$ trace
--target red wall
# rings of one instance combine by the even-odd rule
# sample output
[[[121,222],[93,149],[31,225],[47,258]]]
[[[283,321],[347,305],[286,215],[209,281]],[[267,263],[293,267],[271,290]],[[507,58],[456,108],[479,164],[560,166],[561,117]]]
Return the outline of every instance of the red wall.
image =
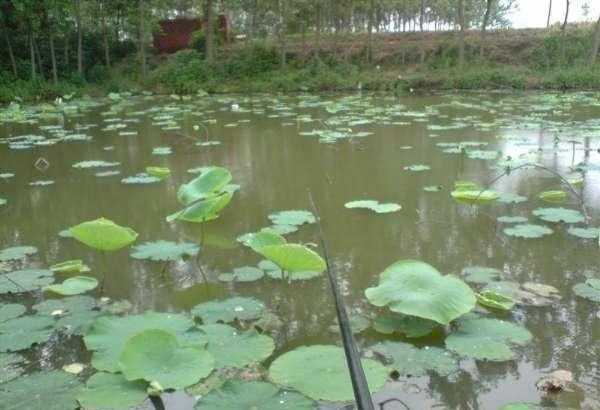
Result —
[[[188,48],[191,34],[202,27],[202,23],[201,19],[195,19],[180,18],[169,20],[163,20],[159,22],[160,30],[153,34],[153,43],[155,48],[161,53],[173,53],[183,49]],[[229,22],[227,16],[219,14],[218,18],[219,32],[225,42],[229,41]]]

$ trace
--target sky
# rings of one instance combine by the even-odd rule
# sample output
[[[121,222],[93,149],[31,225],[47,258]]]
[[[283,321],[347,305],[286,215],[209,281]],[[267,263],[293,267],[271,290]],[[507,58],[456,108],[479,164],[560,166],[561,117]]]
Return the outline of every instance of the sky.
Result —
[[[518,9],[509,16],[515,28],[536,27],[545,27],[548,14],[548,7],[550,0],[517,0]],[[571,0],[571,5],[569,15],[569,22],[582,21],[596,21],[600,15],[600,0]],[[566,0],[553,0],[551,20],[551,24],[563,21],[566,5]],[[584,18],[582,7],[584,3],[590,4],[590,12],[588,16]]]

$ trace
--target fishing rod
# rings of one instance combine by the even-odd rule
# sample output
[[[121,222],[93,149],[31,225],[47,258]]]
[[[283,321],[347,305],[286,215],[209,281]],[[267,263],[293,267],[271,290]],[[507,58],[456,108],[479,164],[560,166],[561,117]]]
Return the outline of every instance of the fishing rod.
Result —
[[[308,190],[308,195],[311,206],[316,219],[317,228],[326,265],[326,270],[329,280],[335,304],[336,312],[346,359],[349,370],[353,388],[356,405],[358,410],[374,410],[373,404],[368,386],[358,351],[355,344],[348,319],[346,310],[337,285],[329,259],[327,246],[320,221],[319,214],[310,190]]]

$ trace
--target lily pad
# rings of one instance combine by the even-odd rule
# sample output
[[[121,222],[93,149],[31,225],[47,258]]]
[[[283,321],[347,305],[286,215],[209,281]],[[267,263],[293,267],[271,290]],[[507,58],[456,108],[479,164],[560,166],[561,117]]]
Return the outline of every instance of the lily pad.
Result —
[[[262,232],[244,234],[237,239],[245,245],[255,250],[271,245],[282,245],[288,242],[283,236],[274,232],[264,231],[260,231]]]
[[[306,223],[307,224],[315,223],[316,219],[314,215],[309,211],[299,210],[287,210],[274,213],[268,216],[272,223],[276,225],[294,225],[298,226]]]
[[[567,195],[565,191],[559,190],[550,190],[548,191],[544,191],[539,194],[539,198],[542,200],[549,202],[562,202],[566,199]]]
[[[325,261],[315,252],[305,246],[297,244],[285,244],[281,245],[272,245],[264,246],[256,251],[273,262],[283,270],[291,272],[310,271],[323,272],[326,268]]]
[[[579,211],[571,209],[559,208],[537,208],[532,213],[536,216],[545,221],[552,222],[578,223],[585,221],[584,217]]]
[[[576,227],[571,227],[568,229],[568,233],[574,236],[585,239],[598,239],[600,235],[600,228],[596,228],[592,227],[588,228]]]
[[[160,240],[153,242],[147,242],[143,244],[137,245],[132,248],[131,257],[137,259],[146,259],[154,261],[176,261],[188,256],[193,256],[197,254],[199,250],[199,246],[193,243],[184,243],[186,242],[177,243],[169,241]]]
[[[117,409],[124,409],[137,406],[146,400],[147,396],[145,383],[138,381],[128,381],[120,374],[113,374],[102,372],[93,374],[87,381],[86,387],[79,392],[77,399],[81,406],[86,409],[104,409],[108,410]]]
[[[75,226],[69,228],[70,231],[77,240],[94,249],[105,251],[111,251],[119,249],[129,245],[137,238],[138,234],[130,228],[120,226],[110,220],[104,218],[100,218],[92,221],[87,221]]]
[[[54,331],[54,319],[44,316],[22,316],[5,321],[0,324],[0,352],[12,352],[26,349],[34,344],[38,344],[47,340]]]
[[[159,183],[163,179],[146,173],[138,173],[138,174],[126,177],[121,179],[121,183],[126,184],[142,184],[140,185],[146,184]]]
[[[553,230],[545,226],[532,224],[519,224],[513,226],[509,228],[505,228],[503,231],[506,235],[524,238],[530,239],[533,238],[540,238],[546,235],[549,235],[553,233]]]
[[[377,317],[373,322],[373,327],[377,332],[385,334],[400,333],[404,334],[407,338],[418,338],[430,334],[436,326],[435,322],[417,317],[392,313]]]
[[[120,163],[118,162],[110,162],[102,160],[87,160],[89,161],[84,161],[78,162],[72,165],[73,168],[79,168],[83,169],[88,168],[95,168],[112,167],[120,165]]]
[[[422,348],[418,348],[409,343],[385,341],[372,346],[371,349],[385,358],[386,362],[390,363],[386,366],[390,369],[396,371],[401,375],[410,376],[420,376],[424,375],[429,371],[434,371],[440,375],[445,376],[458,369],[458,363],[453,354],[441,348],[426,346]]]
[[[171,173],[170,169],[166,167],[162,167],[150,166],[145,169],[147,174],[151,176],[156,177],[162,179],[164,179],[170,175]]]
[[[473,309],[476,302],[475,295],[468,285],[453,275],[442,276],[434,267],[423,262],[414,260],[401,260],[391,265],[380,274],[379,286],[365,289],[365,294],[370,303],[379,307],[387,305],[393,312],[429,319],[444,325]]]
[[[270,380],[283,387],[292,388],[315,400],[339,401],[352,400],[354,396],[343,349],[337,346],[323,345],[315,345],[311,346],[301,346],[278,357],[274,360],[269,369]],[[371,359],[361,359],[362,365],[371,392],[377,392],[383,385],[387,378],[387,369],[380,363]]]
[[[600,279],[593,278],[587,280],[583,283],[577,283],[573,289],[575,293],[579,296],[595,302],[600,302]]]
[[[264,272],[262,270],[255,267],[246,266],[244,267],[236,268],[230,273],[223,273],[218,276],[218,280],[225,282],[250,282],[255,281],[260,279],[264,276]]]
[[[315,402],[298,393],[283,391],[272,384],[260,381],[244,381],[236,379],[232,379],[226,381],[219,389],[212,391],[204,396],[196,405],[196,410],[246,410],[250,409],[273,410],[285,410],[289,409],[300,410],[312,410],[317,408]]]
[[[5,205],[7,204],[7,200],[3,198],[0,197],[0,206]]]
[[[465,202],[470,203],[475,203],[486,202],[495,200],[499,198],[498,192],[490,190],[455,190],[451,192],[451,196],[456,200]]]
[[[515,304],[515,302],[512,298],[493,291],[488,290],[476,295],[477,302],[487,308],[498,310],[507,311],[511,309]]]
[[[525,217],[519,216],[502,216],[497,218],[497,221],[503,223],[524,223],[528,221],[529,220]]]
[[[63,371],[50,371],[48,372],[39,372],[18,378],[6,383],[2,384],[1,388],[2,394],[2,401],[1,405],[3,410],[23,410],[25,407],[28,410],[57,410],[74,409],[78,407],[75,399],[81,387],[81,385],[77,378],[73,375]]]
[[[502,273],[501,271],[495,268],[486,267],[478,266],[471,266],[463,269],[462,272],[467,282],[482,284],[488,283],[493,281],[500,280]]]
[[[82,260],[69,260],[59,263],[55,264],[49,267],[50,270],[56,273],[71,273],[76,272],[78,273],[87,272],[90,270],[88,266],[84,264]]]
[[[19,270],[0,275],[0,294],[30,292],[41,288],[54,282],[53,271],[42,269],[29,269],[27,270]]]
[[[500,193],[500,197],[498,199],[499,202],[504,203],[519,203],[527,201],[527,197],[512,193],[502,192],[504,193]]]
[[[165,389],[180,389],[191,385],[210,374],[214,368],[215,361],[212,355],[201,347],[185,347],[181,346],[176,336],[170,332],[159,329],[146,329],[129,338],[125,343],[118,359],[118,364],[125,378],[130,381],[143,379],[149,382],[156,382]]]
[[[29,255],[37,253],[37,248],[32,246],[19,246],[17,247],[6,248],[0,251],[0,262],[22,259]]]
[[[347,202],[344,206],[349,209],[358,208],[368,209],[373,211],[377,213],[387,213],[396,212],[402,209],[400,205],[393,203],[380,203],[374,200],[359,200],[355,201]]]
[[[254,298],[239,297],[235,297],[220,301],[213,301],[200,304],[192,308],[191,314],[201,318],[203,323],[207,324],[212,323],[216,323],[220,321],[226,323],[236,320],[252,320],[259,319],[265,313],[266,309],[264,303],[259,300]]]
[[[26,363],[25,358],[17,354],[11,353],[0,353],[0,384],[5,383],[18,377],[24,372],[22,365]]]
[[[22,314],[26,312],[26,308],[24,305],[15,303],[0,303],[0,322],[1,322],[21,316]]]
[[[406,167],[405,165],[404,170],[407,170],[415,172],[420,172],[428,170],[430,170],[430,167],[426,165],[422,164],[415,164],[407,166]]]
[[[423,187],[423,190],[426,192],[437,192],[442,191],[443,187],[440,185],[430,185],[432,186],[427,186]]]
[[[461,355],[468,356],[480,360],[492,360],[501,361],[513,359],[515,354],[511,348],[512,344],[521,346],[530,342],[532,338],[531,333],[526,329],[517,325],[504,321],[496,319],[482,318],[460,321],[456,330],[447,337],[445,342],[447,347],[451,350]]]

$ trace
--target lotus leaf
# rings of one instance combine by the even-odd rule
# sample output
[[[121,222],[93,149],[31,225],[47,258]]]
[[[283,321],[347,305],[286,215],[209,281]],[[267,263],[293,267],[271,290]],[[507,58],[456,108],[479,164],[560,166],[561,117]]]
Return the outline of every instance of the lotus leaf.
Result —
[[[538,208],[533,211],[534,215],[545,221],[551,222],[555,222],[576,223],[585,221],[584,217],[579,211],[571,209],[559,208]]]
[[[31,345],[41,343],[47,340],[54,331],[54,319],[44,316],[22,316],[5,321],[0,323],[0,352],[18,351],[29,348]]]
[[[30,246],[19,246],[17,247],[6,248],[0,251],[0,262],[22,259],[29,255],[37,253],[37,248]]]
[[[92,277],[84,276],[77,276],[66,279],[62,284],[55,284],[47,286],[44,289],[49,292],[55,293],[59,295],[66,296],[77,295],[91,290],[97,287],[98,283],[97,279]]]
[[[447,337],[445,342],[447,347],[451,350],[461,355],[468,356],[480,360],[495,360],[500,361],[513,359],[514,353],[511,349],[511,345],[524,345],[530,342],[532,338],[531,333],[523,327],[504,321],[496,319],[482,318],[460,321],[456,330]]]
[[[33,269],[29,270],[19,270],[0,275],[0,294],[30,292],[41,288],[52,283],[54,279],[52,271],[43,269]]]
[[[270,225],[272,226],[265,227],[261,229],[261,232],[266,232],[273,233],[281,235],[284,235],[298,231],[298,226],[294,225]]]
[[[467,282],[485,284],[494,281],[499,280],[502,274],[500,270],[493,268],[478,266],[471,266],[463,269],[462,274],[464,275]]]
[[[225,282],[229,282],[233,281],[238,282],[251,282],[260,279],[264,276],[264,272],[262,270],[255,267],[246,266],[244,267],[236,268],[230,273],[223,273],[218,276],[218,280]]]
[[[0,206],[3,205],[7,204],[7,200],[3,198],[0,197]]]
[[[109,220],[104,218],[100,218],[96,220],[83,222],[78,225],[69,228],[70,231],[77,240],[94,249],[105,251],[110,251],[119,249],[129,245],[136,239],[138,234],[130,228],[120,226]]]
[[[264,231],[256,233],[249,233],[241,236],[237,239],[245,245],[255,250],[257,250],[265,246],[272,245],[281,245],[287,243],[286,239],[282,236],[276,233],[272,232]]]
[[[426,346],[422,348],[418,348],[409,343],[384,341],[371,347],[373,351],[383,356],[388,363],[387,367],[392,370],[397,371],[400,375],[407,376],[421,376],[426,374],[428,370],[434,371],[442,376],[445,376],[458,369],[458,364],[456,359],[453,354],[441,348]]]
[[[305,246],[297,244],[284,244],[282,245],[271,245],[265,246],[257,250],[257,252],[272,261],[284,271],[293,272],[310,271],[323,272],[326,268],[325,261],[315,252]]]
[[[553,230],[545,226],[532,224],[519,224],[513,226],[509,228],[505,228],[503,231],[506,235],[524,238],[539,238],[553,233]]]
[[[425,186],[423,189],[424,191],[429,192],[438,192],[442,190],[444,188],[440,185],[432,185],[430,186]]]
[[[138,173],[138,174],[126,177],[120,180],[124,184],[149,184],[156,183],[162,181],[162,178],[157,177],[151,175],[147,173]]]
[[[414,165],[406,166],[405,165],[404,170],[407,170],[415,172],[419,172],[423,171],[430,170],[430,167],[426,165],[420,164],[412,164]]]
[[[189,386],[210,374],[214,368],[215,360],[212,355],[201,347],[185,347],[181,346],[176,336],[170,332],[164,330],[151,328],[142,331],[129,338],[125,343],[118,359],[118,364],[125,378],[130,381],[143,379],[149,382],[156,382],[165,389],[177,389]]]
[[[373,323],[373,327],[377,332],[385,334],[391,334],[395,332],[402,333],[408,338],[418,338],[430,334],[436,326],[436,323],[428,320],[413,316],[408,316],[400,314],[391,313],[377,317]]]
[[[120,165],[120,163],[118,162],[111,162],[100,160],[87,160],[89,161],[84,161],[78,162],[72,165],[73,168],[93,168],[112,167]]]
[[[231,322],[236,319],[241,320],[254,320],[259,318],[264,314],[266,309],[264,304],[260,300],[253,298],[239,297],[235,297],[220,301],[213,301],[200,304],[192,308],[191,313],[195,316],[200,317],[205,324],[214,323],[221,321],[225,323]]]
[[[24,305],[15,303],[0,303],[0,323],[5,321],[11,319],[21,316],[22,314],[26,312],[26,308]]]
[[[415,316],[435,321],[441,324],[446,324],[473,309],[476,302],[475,296],[469,286],[453,275],[442,276],[435,268],[423,262],[414,260],[401,260],[391,265],[381,273],[378,286],[366,289],[365,294],[370,303],[376,306],[387,306],[394,312]]]
[[[162,179],[164,179],[170,175],[171,173],[170,169],[166,167],[162,167],[150,166],[145,169],[147,174],[151,176],[156,177]]]
[[[596,302],[600,302],[600,279],[593,278],[587,280],[583,283],[577,283],[573,289],[575,293],[579,296],[590,300]]]
[[[400,205],[393,203],[380,203],[374,200],[359,200],[355,201],[347,202],[344,206],[349,209],[356,208],[362,208],[371,210],[377,213],[389,213],[398,211],[402,209]]]
[[[498,281],[489,283],[484,287],[483,291],[492,291],[512,298],[517,304],[529,306],[546,306],[551,304],[552,300],[530,291],[523,289],[519,283],[507,281]]]
[[[18,378],[1,385],[2,397],[1,406],[3,410],[22,410],[25,408],[28,410],[60,410],[73,409],[78,408],[75,399],[81,387],[77,378],[73,375],[63,371],[58,371],[54,371],[33,373],[29,375]]]
[[[499,202],[506,203],[519,203],[523,202],[527,200],[527,197],[523,196],[513,193],[501,193],[499,198],[498,199]]]
[[[316,218],[311,212],[302,210],[289,210],[287,211],[282,211],[269,215],[269,219],[276,225],[296,225],[298,226],[306,223],[309,224],[316,222]]]
[[[137,406],[146,400],[147,396],[145,383],[138,381],[128,381],[120,374],[113,374],[102,372],[98,372],[93,375],[87,380],[85,388],[81,390],[77,396],[77,400],[83,408],[88,409],[106,410],[125,409]]]
[[[558,289],[552,286],[544,284],[531,282],[527,282],[522,285],[523,289],[527,291],[546,298],[555,298],[559,299],[560,298]]]
[[[176,219],[191,222],[203,222],[215,219],[219,216],[218,214],[231,200],[233,193],[224,193],[224,194],[198,201],[194,203],[186,208],[168,216],[167,216],[166,220],[170,222]]]
[[[339,401],[352,400],[354,396],[343,349],[337,346],[325,345],[314,345],[310,346],[301,346],[278,357],[274,360],[269,369],[270,380],[283,387],[292,388],[315,400]],[[387,378],[387,369],[380,363],[371,359],[361,359],[362,365],[371,392],[377,392],[383,385]]]
[[[236,379],[232,379],[226,381],[220,388],[205,395],[196,405],[196,410],[246,410],[250,409],[273,410],[285,410],[289,409],[300,410],[310,410],[318,408],[314,402],[299,393],[282,391],[277,387],[269,383],[258,381],[244,381]]]
[[[229,170],[221,167],[213,167],[204,172],[198,177],[187,183],[180,186],[177,195],[178,201],[183,205],[187,206],[199,200],[209,198],[218,195],[221,191],[231,180],[232,176]]]
[[[215,358],[215,368],[242,368],[249,365],[260,362],[272,354],[274,347],[273,339],[268,336],[259,334],[254,328],[243,332],[224,324],[207,324],[198,327],[205,332],[208,340],[206,348]]]
[[[489,190],[478,190],[480,189],[472,190],[464,190],[455,190],[451,192],[451,196],[455,199],[461,201],[469,203],[474,203],[491,201],[495,200],[499,198],[499,194],[495,191]]]
[[[63,316],[68,313],[74,313],[94,309],[96,306],[96,300],[89,296],[74,296],[57,299],[48,299],[36,304],[32,307],[38,314],[43,315]]]
[[[147,242],[143,244],[137,245],[132,248],[131,257],[137,259],[146,259],[154,261],[176,261],[188,256],[193,256],[197,254],[199,250],[199,246],[193,243],[178,243],[162,240],[152,242]]]
[[[588,228],[576,227],[571,227],[568,229],[568,233],[574,236],[585,239],[598,239],[600,235],[600,228],[596,228],[592,227]]]
[[[11,353],[0,353],[0,384],[7,382],[16,378],[20,376],[25,370],[21,367],[26,362],[25,358],[17,354]],[[2,390],[1,386],[0,390]]]
[[[545,201],[550,202],[561,202],[565,200],[567,195],[565,191],[559,190],[551,190],[549,191],[544,191],[539,194],[539,198]]]
[[[87,272],[90,270],[88,266],[84,264],[82,260],[69,260],[50,266],[50,270],[56,273],[69,273],[76,272],[78,273]]]
[[[467,153],[467,157],[474,159],[495,160],[499,155],[500,153],[498,151],[490,150],[468,150]]]
[[[154,149],[153,147],[152,154],[155,155],[168,155],[172,153],[172,151],[171,147],[155,147]]]
[[[497,221],[503,223],[525,223],[529,220],[525,217],[519,216],[502,216],[497,218]]]
[[[515,305],[515,301],[509,297],[493,291],[488,290],[476,295],[477,302],[485,307],[498,310],[507,311],[511,309]]]

